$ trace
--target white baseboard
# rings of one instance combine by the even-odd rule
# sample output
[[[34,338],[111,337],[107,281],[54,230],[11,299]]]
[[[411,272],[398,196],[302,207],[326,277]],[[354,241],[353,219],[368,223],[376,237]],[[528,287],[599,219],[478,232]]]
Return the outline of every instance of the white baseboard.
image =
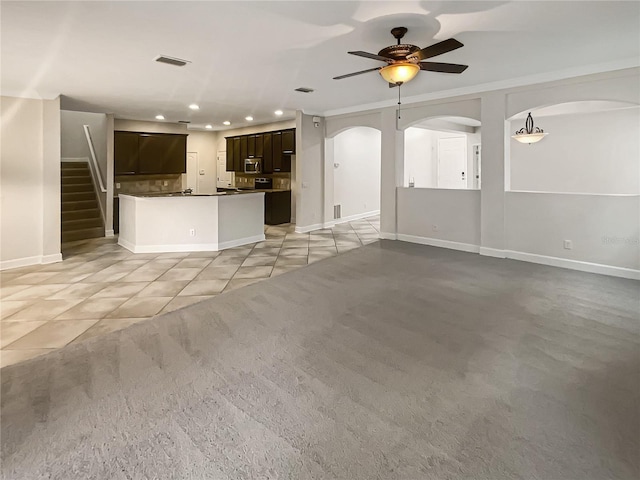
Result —
[[[311,231],[321,229],[325,226],[321,223],[317,223],[319,224],[315,224],[307,226],[296,226],[295,228],[295,232],[298,233],[307,233]]]
[[[401,234],[397,234],[397,239],[403,241],[469,252],[499,258],[505,258],[533,263],[574,270],[636,280],[640,280],[640,270],[561,258],[508,250],[502,250],[484,247],[480,247],[476,245],[431,238]],[[383,235],[391,235],[382,233],[380,238],[390,238]]]
[[[397,240],[420,244],[456,250],[473,253],[479,253],[480,247],[477,245],[439,239],[403,234],[397,234]]]
[[[0,262],[0,271],[34,265],[47,264],[58,262],[62,261],[62,256],[59,252],[58,254],[32,256],[30,257],[25,257],[17,259],[7,260]]]
[[[265,235],[263,234],[254,236],[225,242],[218,243],[218,250],[222,250],[235,247],[258,242],[265,241]]]
[[[485,247],[480,247],[479,250],[479,254],[484,256],[488,256],[498,258],[506,258],[506,251],[504,250]]]
[[[135,245],[121,237],[117,240],[119,245],[134,253],[162,253],[185,252],[218,251],[261,241],[265,241],[265,234],[219,243],[183,244],[153,245]]]
[[[396,233],[384,232],[380,231],[379,234],[379,238],[389,240],[398,240],[398,236]]]
[[[62,261],[62,256],[61,252],[56,254],[44,255],[43,254],[41,263],[44,264],[48,264],[60,262]]]
[[[626,268],[588,262],[541,255],[529,253],[506,250],[506,258],[557,267],[564,268],[586,272],[606,275],[637,280],[640,280],[640,270]]]
[[[346,223],[352,221],[363,219],[368,217],[380,214],[380,210],[371,211],[359,214],[356,214],[341,218],[328,221],[324,223],[323,228],[330,228],[338,224]]]
[[[112,229],[110,230],[105,230],[105,237],[114,237],[115,235],[114,230]]]

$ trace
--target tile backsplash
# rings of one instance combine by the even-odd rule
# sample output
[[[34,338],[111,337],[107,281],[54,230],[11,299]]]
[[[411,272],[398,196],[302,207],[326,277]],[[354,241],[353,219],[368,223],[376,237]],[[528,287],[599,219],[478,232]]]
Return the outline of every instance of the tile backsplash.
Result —
[[[291,190],[291,185],[290,174],[284,174],[279,174],[248,175],[238,174],[235,175],[235,187],[240,188],[253,188],[255,185],[255,176],[262,177],[272,178],[273,182],[273,189],[280,189]]]
[[[149,176],[139,175],[115,176],[114,197],[121,193],[143,193],[166,192],[177,192],[182,190],[182,175],[178,174],[174,175],[157,175]],[[120,188],[117,188],[119,183]]]

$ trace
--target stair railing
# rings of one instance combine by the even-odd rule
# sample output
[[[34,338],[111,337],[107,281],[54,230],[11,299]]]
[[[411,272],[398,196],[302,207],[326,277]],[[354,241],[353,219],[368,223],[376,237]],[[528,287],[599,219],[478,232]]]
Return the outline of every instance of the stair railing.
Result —
[[[106,194],[107,190],[104,183],[97,160],[94,146],[90,131],[90,126],[85,124],[83,127],[85,135],[91,156],[88,162],[96,190],[100,193]],[[105,208],[103,205],[103,201],[100,195],[98,195],[98,202],[103,220],[106,230],[106,215]]]
[[[106,193],[107,190],[104,184],[97,160],[94,147],[89,125],[83,125],[83,127],[89,148],[91,154],[90,165],[95,182],[97,176],[99,188],[102,193]]]

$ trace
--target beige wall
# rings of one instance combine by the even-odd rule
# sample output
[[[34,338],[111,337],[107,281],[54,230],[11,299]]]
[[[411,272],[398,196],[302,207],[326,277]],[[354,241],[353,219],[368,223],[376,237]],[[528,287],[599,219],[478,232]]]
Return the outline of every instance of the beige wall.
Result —
[[[116,119],[114,123],[114,130],[119,131],[130,131],[156,133],[174,133],[187,134],[187,152],[198,152],[198,170],[204,170],[204,175],[199,175],[200,193],[211,193],[216,191],[216,169],[217,151],[216,144],[218,137],[217,132],[209,132],[190,130],[187,129],[186,125],[160,122],[150,122]],[[186,180],[183,178],[182,186],[186,186]],[[115,194],[118,193],[116,189]]]
[[[48,263],[61,260],[60,247],[60,115],[59,100],[42,100],[0,97],[1,134],[2,141],[0,152],[0,269],[40,263]]]

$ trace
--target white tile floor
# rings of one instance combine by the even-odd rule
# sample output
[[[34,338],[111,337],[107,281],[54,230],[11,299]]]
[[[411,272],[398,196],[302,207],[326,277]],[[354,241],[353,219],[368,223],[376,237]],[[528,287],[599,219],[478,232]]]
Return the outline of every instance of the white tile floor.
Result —
[[[19,268],[0,272],[0,366],[6,366],[63,347],[71,342],[117,330],[162,313],[168,312],[303,266],[376,241],[379,236],[379,218],[377,216],[303,234],[295,233],[293,225],[265,226],[266,241],[219,252],[148,254],[134,254],[117,245],[115,237],[77,242],[63,246],[64,262]]]

